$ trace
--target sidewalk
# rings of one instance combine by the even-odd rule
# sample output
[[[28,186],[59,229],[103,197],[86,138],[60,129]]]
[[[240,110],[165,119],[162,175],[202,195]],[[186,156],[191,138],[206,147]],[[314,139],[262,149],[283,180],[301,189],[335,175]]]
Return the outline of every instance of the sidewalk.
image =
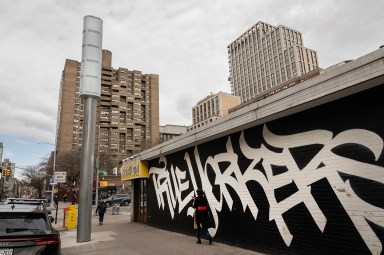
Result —
[[[116,255],[120,254],[137,255],[149,255],[153,254],[160,255],[167,255],[174,254],[181,255],[202,254],[207,255],[220,254],[227,255],[231,254],[248,255],[262,255],[259,253],[224,244],[218,243],[214,241],[212,245],[209,245],[207,240],[202,240],[202,244],[196,244],[196,237],[163,230],[140,223],[132,222],[130,213],[124,212],[117,215],[112,215],[110,208],[105,215],[104,224],[100,226],[98,223],[98,216],[92,216],[91,236],[91,240],[87,242],[77,243],[77,229],[68,230],[62,227],[63,219],[59,216],[56,224],[52,225],[61,232],[61,246],[62,255],[83,254],[101,254]],[[52,209],[52,217],[56,214]]]

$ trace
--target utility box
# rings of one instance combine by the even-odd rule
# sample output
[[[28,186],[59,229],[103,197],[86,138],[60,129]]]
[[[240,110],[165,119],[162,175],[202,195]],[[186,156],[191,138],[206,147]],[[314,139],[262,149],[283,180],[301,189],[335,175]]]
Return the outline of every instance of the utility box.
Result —
[[[64,208],[64,227],[68,229],[73,229],[77,227],[77,206],[75,205],[71,205],[68,207]]]

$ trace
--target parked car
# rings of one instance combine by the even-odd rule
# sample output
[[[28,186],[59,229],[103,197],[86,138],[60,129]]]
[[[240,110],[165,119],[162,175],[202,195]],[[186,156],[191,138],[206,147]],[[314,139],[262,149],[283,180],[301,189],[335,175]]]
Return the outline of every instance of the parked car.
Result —
[[[30,254],[53,255],[60,254],[61,244],[60,233],[52,227],[51,223],[55,220],[53,217],[49,215],[51,213],[45,208],[44,201],[15,199],[13,200],[9,200],[5,203],[0,205],[0,254]]]
[[[105,201],[107,207],[109,207],[114,204],[120,204],[122,206],[127,206],[131,204],[131,197],[129,195],[125,194],[115,194],[117,195],[113,195],[104,200],[104,203]]]

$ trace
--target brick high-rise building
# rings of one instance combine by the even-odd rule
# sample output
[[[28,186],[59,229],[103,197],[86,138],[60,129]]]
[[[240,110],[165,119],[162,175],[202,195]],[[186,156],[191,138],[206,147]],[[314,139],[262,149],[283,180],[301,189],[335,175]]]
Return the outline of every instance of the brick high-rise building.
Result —
[[[100,153],[105,153],[111,157],[114,162],[114,166],[117,166],[119,161],[137,153],[144,149],[157,144],[159,140],[159,76],[155,74],[144,74],[140,71],[132,70],[125,68],[121,68],[115,69],[111,66],[112,62],[112,53],[106,50],[102,50],[102,59],[101,97],[98,101],[97,106],[97,119],[95,137],[95,151],[98,147]],[[67,59],[62,74],[60,89],[57,129],[57,152],[58,154],[74,150],[81,150],[82,146],[82,126],[84,110],[83,102],[79,95],[81,62]]]
[[[227,47],[228,51],[230,81],[232,93],[241,97],[241,103],[245,102],[263,92],[271,89],[281,83],[295,77],[298,77],[315,69],[318,68],[318,63],[316,51],[304,47],[302,33],[283,25],[275,26],[259,21],[235,40]]]
[[[3,144],[4,143],[0,142],[0,163],[2,163],[3,151]]]

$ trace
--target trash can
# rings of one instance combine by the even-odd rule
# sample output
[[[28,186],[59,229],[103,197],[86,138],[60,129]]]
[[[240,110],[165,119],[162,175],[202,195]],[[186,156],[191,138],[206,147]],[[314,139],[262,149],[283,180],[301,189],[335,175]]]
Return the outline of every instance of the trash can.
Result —
[[[112,215],[118,215],[119,213],[120,205],[116,204],[113,204],[112,211]]]

